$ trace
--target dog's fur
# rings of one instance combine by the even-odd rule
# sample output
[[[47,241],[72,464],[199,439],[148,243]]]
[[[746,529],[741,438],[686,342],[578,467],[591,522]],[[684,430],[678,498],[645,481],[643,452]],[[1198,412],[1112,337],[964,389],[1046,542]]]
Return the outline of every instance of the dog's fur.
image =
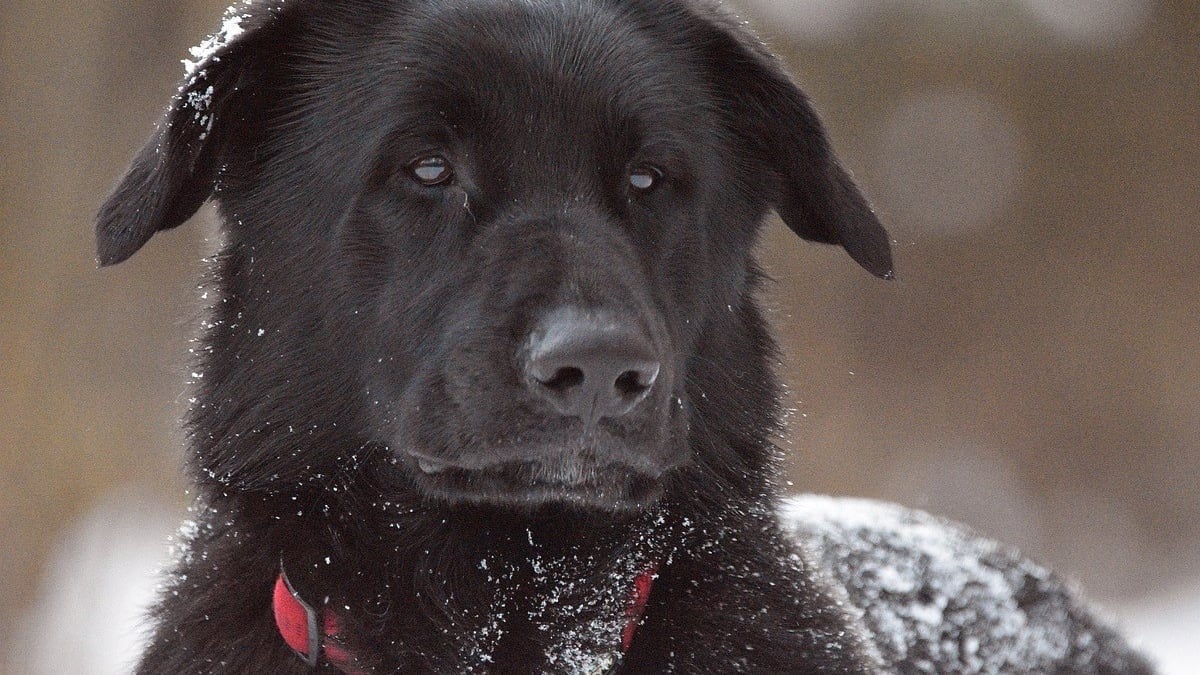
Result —
[[[759,274],[750,255],[762,218],[772,208],[804,239],[840,245],[870,273],[888,278],[892,269],[888,237],[835,157],[814,111],[773,59],[737,22],[706,2],[663,0],[289,0],[238,5],[189,73],[169,112],[98,215],[98,255],[103,266],[123,261],[159,231],[181,225],[210,196],[219,202],[225,240],[212,268],[212,318],[206,322],[190,417],[190,468],[200,496],[194,531],[156,614],[157,628],[141,672],[306,672],[275,630],[269,597],[282,564],[301,595],[339,615],[342,640],[362,672],[586,672],[611,665],[627,672],[871,672],[883,666],[870,632],[845,599],[781,532],[774,514],[778,391],[769,367],[776,353],[753,295]],[[531,355],[563,313],[585,326],[615,326],[654,361],[654,374],[619,413],[563,411],[528,374]],[[653,564],[659,570],[646,614],[627,655],[614,652],[630,575]],[[453,174],[422,182],[415,168],[428,159]]]

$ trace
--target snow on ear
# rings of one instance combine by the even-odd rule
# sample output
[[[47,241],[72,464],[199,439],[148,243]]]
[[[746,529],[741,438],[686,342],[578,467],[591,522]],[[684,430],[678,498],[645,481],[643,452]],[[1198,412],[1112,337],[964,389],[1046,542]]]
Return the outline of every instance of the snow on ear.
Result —
[[[788,227],[803,239],[842,246],[856,262],[878,277],[892,278],[893,266],[889,236],[857,186],[835,156],[822,123],[805,95],[791,80],[774,56],[735,20],[714,10],[707,19],[706,52],[709,72],[725,102],[727,126],[741,147],[747,150],[754,167],[771,178],[762,187],[769,191],[769,199]]]
[[[269,3],[245,3],[229,8],[220,31],[190,51],[195,60],[185,61],[186,77],[165,116],[99,210],[96,222],[97,259],[101,267],[118,263],[132,256],[158,231],[177,227],[193,215],[214,191],[223,143],[244,116],[238,113],[239,93],[252,88],[247,81],[248,63],[261,48],[262,32],[277,21],[283,2]]]

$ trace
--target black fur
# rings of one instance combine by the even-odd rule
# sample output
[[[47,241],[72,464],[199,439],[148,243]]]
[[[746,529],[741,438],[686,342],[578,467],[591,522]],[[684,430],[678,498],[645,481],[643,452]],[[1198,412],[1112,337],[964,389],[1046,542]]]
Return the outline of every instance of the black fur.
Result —
[[[217,47],[189,75],[162,123],[97,216],[98,255],[102,266],[125,261],[158,231],[182,224],[209,197],[219,202],[225,240],[211,272],[214,291],[189,419],[191,472],[200,494],[194,531],[157,612],[157,630],[140,672],[305,672],[274,629],[269,598],[281,562],[302,595],[339,613],[343,638],[365,672],[570,671],[604,649],[609,636],[578,627],[617,625],[629,575],[654,562],[660,570],[644,623],[621,667],[626,672],[868,672],[878,667],[862,627],[780,532],[774,515],[778,389],[768,365],[776,355],[753,295],[759,274],[750,255],[761,220],[773,208],[802,238],[840,245],[873,275],[891,276],[889,238],[832,152],[812,107],[761,45],[716,7],[684,0],[294,0],[237,6]],[[563,307],[600,313],[637,330],[662,364],[657,383],[633,411],[588,427],[537,399],[519,363],[541,320]],[[437,186],[421,185],[410,172],[413,160],[436,155],[448,159],[454,178]],[[649,165],[660,174],[652,191],[629,187],[629,170]]]

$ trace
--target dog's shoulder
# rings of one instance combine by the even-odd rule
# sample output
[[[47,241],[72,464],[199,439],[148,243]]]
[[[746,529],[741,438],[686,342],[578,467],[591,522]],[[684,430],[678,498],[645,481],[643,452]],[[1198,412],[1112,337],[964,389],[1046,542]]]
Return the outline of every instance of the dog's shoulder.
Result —
[[[909,672],[1069,672],[1146,673],[1154,671],[1142,656],[1130,649],[1107,621],[1097,616],[1073,585],[1011,548],[982,537],[966,527],[912,509],[873,500],[806,495],[786,499],[778,509],[783,529],[838,584],[844,587],[851,603],[858,609],[884,660]]]

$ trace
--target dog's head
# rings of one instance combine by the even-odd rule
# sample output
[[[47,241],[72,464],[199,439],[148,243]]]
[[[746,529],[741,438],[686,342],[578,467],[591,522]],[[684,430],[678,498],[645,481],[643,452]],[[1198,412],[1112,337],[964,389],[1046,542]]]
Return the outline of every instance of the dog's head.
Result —
[[[202,474],[242,488],[271,488],[336,471],[361,451],[429,496],[453,503],[548,504],[622,510],[653,503],[673,470],[697,461],[692,426],[710,387],[697,372],[746,368],[754,381],[760,364],[742,365],[733,357],[763,360],[767,345],[741,346],[737,340],[761,340],[749,287],[754,275],[750,252],[763,214],[773,208],[801,238],[843,246],[868,271],[885,278],[892,272],[888,237],[830,148],[814,110],[771,57],[735,23],[712,9],[679,0],[434,1],[430,0],[294,0],[238,7],[192,69],[167,115],[98,215],[97,238],[101,265],[123,262],[158,231],[178,226],[211,196],[219,199],[226,239],[216,270],[218,290],[193,426]]]

